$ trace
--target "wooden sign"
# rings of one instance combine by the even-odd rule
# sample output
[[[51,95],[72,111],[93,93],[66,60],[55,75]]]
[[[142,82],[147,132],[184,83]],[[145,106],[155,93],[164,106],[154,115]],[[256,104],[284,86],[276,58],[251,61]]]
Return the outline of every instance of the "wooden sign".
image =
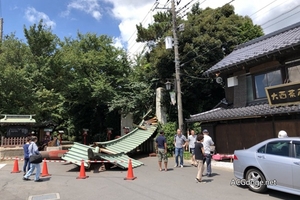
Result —
[[[292,83],[277,85],[275,86],[265,87],[265,90],[267,95],[268,101],[270,106],[292,105],[293,104],[300,104],[300,83],[298,82],[296,83]]]

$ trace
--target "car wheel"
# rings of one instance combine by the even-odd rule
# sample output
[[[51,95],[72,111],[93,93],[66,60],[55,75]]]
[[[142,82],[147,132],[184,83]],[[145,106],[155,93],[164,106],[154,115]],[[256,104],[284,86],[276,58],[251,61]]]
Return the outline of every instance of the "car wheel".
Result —
[[[261,193],[266,191],[267,189],[267,185],[266,187],[265,180],[266,182],[264,175],[257,169],[251,169],[247,171],[246,176],[246,182],[250,190],[256,192]]]

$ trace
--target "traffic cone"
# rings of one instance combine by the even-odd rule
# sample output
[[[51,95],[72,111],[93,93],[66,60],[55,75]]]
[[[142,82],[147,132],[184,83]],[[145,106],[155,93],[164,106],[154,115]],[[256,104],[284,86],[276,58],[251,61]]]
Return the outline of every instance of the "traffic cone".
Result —
[[[80,173],[79,177],[76,178],[79,179],[84,179],[89,177],[90,176],[86,176],[85,172],[84,161],[82,160],[80,169]]]
[[[46,158],[44,158],[43,163],[43,167],[41,177],[50,176],[52,175],[48,173],[47,162],[46,163]]]
[[[20,173],[18,162],[18,157],[16,157],[14,162],[13,171],[10,173]]]
[[[135,176],[134,178],[133,172],[131,159],[129,159],[128,168],[127,177],[123,179],[126,180],[133,180],[137,178]]]

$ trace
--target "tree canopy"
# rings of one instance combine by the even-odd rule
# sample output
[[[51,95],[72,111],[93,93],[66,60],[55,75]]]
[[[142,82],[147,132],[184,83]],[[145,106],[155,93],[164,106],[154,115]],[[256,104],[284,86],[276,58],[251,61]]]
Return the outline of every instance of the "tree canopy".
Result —
[[[0,114],[35,114],[37,121],[41,123],[51,121],[55,129],[62,128],[67,129],[69,134],[79,136],[82,128],[88,128],[92,134],[102,133],[107,127],[115,127],[120,130],[120,114],[132,113],[140,117],[151,108],[155,113],[155,96],[156,88],[163,87],[166,81],[174,79],[175,68],[174,61],[174,51],[166,50],[164,41],[165,37],[172,35],[172,14],[168,12],[159,12],[154,17],[154,23],[145,28],[141,24],[137,25],[137,41],[156,44],[135,56],[134,60],[129,59],[126,50],[114,46],[112,38],[108,36],[91,33],[83,34],[78,32],[76,38],[58,38],[42,21],[29,27],[24,27],[25,42],[17,38],[12,34],[5,36],[0,47]],[[184,31],[177,31],[179,43],[181,78],[184,117],[213,108],[224,96],[224,89],[210,78],[201,76],[204,72],[231,52],[237,45],[262,35],[262,29],[253,23],[250,18],[237,15],[234,11],[234,7],[228,4],[216,9],[207,8],[203,9],[199,8],[199,4],[195,4],[186,18],[177,17],[177,24],[184,24]],[[163,103],[167,106],[168,119],[174,123],[177,119],[177,108],[170,104],[169,96],[166,96]]]
[[[181,84],[183,108],[184,116],[187,117],[191,114],[199,113],[213,108],[224,96],[224,89],[210,78],[201,76],[203,73],[227,55],[232,52],[237,45],[263,35],[261,27],[254,25],[251,19],[247,16],[243,17],[235,14],[233,5],[226,4],[222,7],[214,9],[209,8],[201,9],[198,4],[195,4],[186,19],[177,17],[177,24],[184,24],[184,31],[177,30],[179,52],[180,56]],[[159,82],[162,87],[167,80],[173,80],[175,71],[174,62],[174,51],[165,49],[165,37],[172,35],[171,16],[169,12],[165,13],[159,13],[154,16],[154,23],[145,28],[141,24],[137,26],[137,41],[155,41],[156,45],[145,56],[146,60],[146,64],[141,67],[150,72],[147,77],[149,81],[155,77]],[[168,112],[172,121],[176,120],[176,108],[170,107]]]

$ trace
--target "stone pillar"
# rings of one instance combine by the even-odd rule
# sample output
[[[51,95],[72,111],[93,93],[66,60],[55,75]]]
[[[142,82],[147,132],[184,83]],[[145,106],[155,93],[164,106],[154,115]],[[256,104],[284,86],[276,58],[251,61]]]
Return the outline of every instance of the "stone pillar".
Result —
[[[156,116],[158,120],[158,122],[162,123],[163,124],[167,123],[166,114],[166,109],[162,102],[164,93],[164,88],[160,87],[156,89]]]

